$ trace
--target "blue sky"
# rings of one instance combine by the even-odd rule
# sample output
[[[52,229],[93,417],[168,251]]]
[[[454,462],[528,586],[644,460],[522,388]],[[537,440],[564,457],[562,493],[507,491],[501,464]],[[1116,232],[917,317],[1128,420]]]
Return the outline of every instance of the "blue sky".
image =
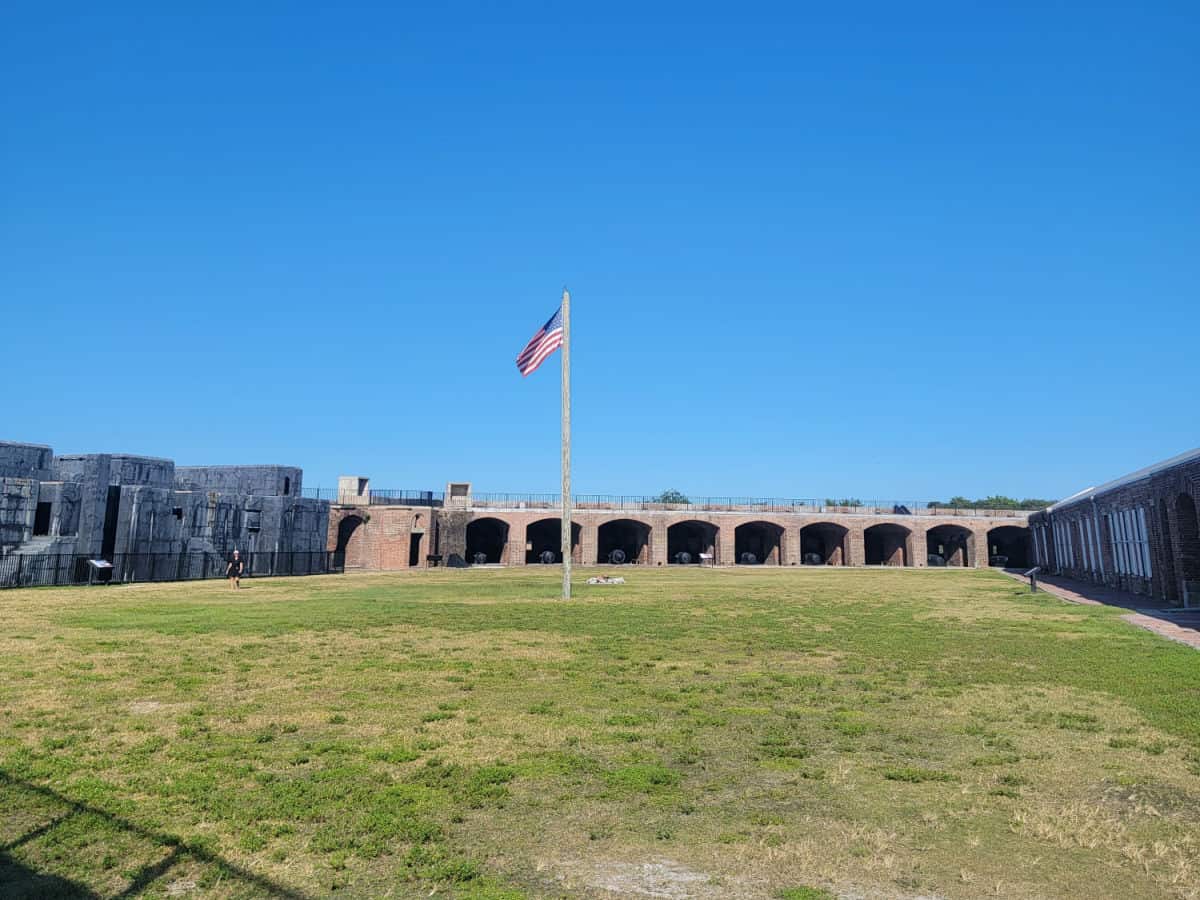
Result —
[[[343,4],[114,4],[10,7],[0,37],[0,297],[6,383],[0,438],[51,443],[59,452],[118,451],[168,456],[182,463],[279,462],[304,466],[307,486],[331,486],[339,473],[369,474],[377,487],[438,488],[451,479],[471,479],[480,490],[555,490],[558,484],[558,359],[523,381],[512,360],[569,284],[574,300],[575,487],[580,491],[926,498],[994,493],[1057,497],[1196,445],[1200,177],[1197,173],[1200,15],[1191,4],[902,4],[659,5],[437,4],[437,12]]]

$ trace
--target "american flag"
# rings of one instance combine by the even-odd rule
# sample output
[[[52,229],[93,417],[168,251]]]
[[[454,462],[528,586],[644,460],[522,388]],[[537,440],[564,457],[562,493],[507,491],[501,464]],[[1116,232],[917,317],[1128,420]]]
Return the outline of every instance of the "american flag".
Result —
[[[546,358],[563,344],[563,321],[561,305],[553,316],[538,330],[518,356],[516,362],[518,368],[523,376],[527,376],[537,369]]]

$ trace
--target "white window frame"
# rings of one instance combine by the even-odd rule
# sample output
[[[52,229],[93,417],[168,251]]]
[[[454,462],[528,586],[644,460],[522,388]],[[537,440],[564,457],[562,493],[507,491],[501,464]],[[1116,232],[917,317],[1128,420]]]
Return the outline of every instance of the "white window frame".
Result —
[[[1134,515],[1131,509],[1125,510],[1126,528],[1127,554],[1129,561],[1129,574],[1136,576],[1141,576],[1140,557],[1140,553],[1135,546],[1136,540],[1134,525]]]
[[[1147,579],[1152,578],[1153,572],[1149,547],[1147,521],[1144,507],[1138,507],[1139,540],[1141,545],[1144,572]]]
[[[1118,572],[1121,574],[1128,574],[1128,562],[1126,548],[1126,540],[1124,530],[1124,516],[1122,510],[1117,510],[1115,516],[1118,553]]]

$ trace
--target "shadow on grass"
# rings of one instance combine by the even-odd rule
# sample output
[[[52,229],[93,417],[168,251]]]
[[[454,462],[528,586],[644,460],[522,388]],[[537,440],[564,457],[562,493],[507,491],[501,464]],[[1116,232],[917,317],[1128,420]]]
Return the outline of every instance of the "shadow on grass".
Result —
[[[0,897],[14,898],[101,898],[101,894],[84,884],[49,872],[40,872],[12,856],[15,851],[53,833],[59,827],[82,815],[94,817],[129,836],[155,847],[171,848],[163,858],[136,870],[123,890],[111,895],[113,900],[139,896],[181,862],[190,861],[214,868],[224,883],[234,882],[258,895],[286,900],[308,900],[307,895],[231,863],[212,851],[169,834],[150,830],[92,805],[74,800],[50,788],[21,780],[0,768],[0,796],[6,809],[14,809],[14,794],[23,794],[36,805],[56,807],[54,816],[16,837],[0,844]]]

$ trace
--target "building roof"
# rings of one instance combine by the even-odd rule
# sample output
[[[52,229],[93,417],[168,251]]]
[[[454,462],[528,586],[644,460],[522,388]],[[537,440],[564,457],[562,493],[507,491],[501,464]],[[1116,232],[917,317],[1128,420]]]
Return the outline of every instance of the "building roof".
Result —
[[[1151,465],[1097,486],[1087,488],[1048,507],[1046,511],[1051,511],[1100,496],[1127,485],[1149,478],[1158,473],[1177,466],[1200,459],[1200,447]]]

